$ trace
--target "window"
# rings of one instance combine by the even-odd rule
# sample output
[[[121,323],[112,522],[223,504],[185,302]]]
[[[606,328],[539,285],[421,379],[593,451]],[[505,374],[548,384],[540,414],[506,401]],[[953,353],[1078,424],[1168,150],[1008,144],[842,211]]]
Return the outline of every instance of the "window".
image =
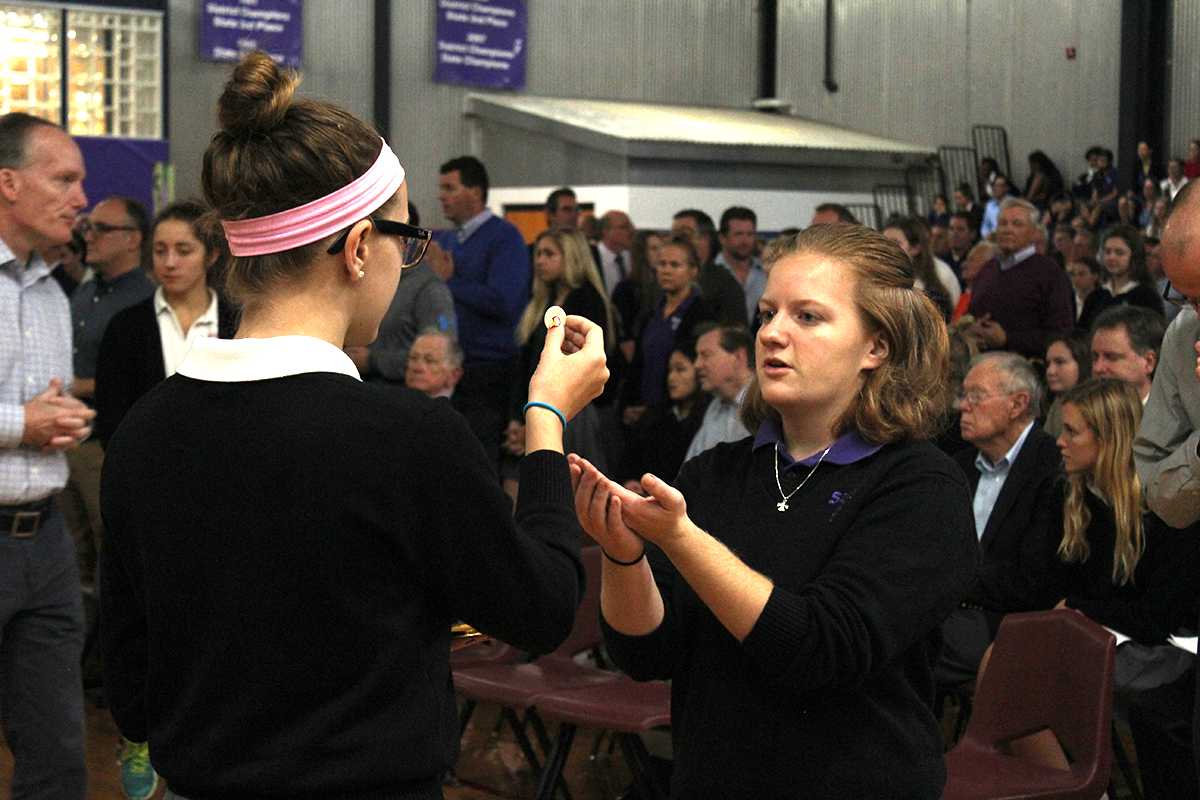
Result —
[[[145,138],[162,138],[161,66],[161,16],[154,13],[88,11],[67,11],[68,67],[68,106],[69,130],[72,134]]]
[[[161,13],[0,4],[0,41],[14,43],[0,52],[0,113],[23,110],[64,124],[71,134],[133,138],[163,138],[162,39],[163,18]],[[66,96],[64,105],[62,59],[66,59]]]
[[[55,9],[0,4],[0,42],[5,42],[0,59],[0,113],[20,111],[57,122],[61,114],[61,80],[60,41],[61,13]]]

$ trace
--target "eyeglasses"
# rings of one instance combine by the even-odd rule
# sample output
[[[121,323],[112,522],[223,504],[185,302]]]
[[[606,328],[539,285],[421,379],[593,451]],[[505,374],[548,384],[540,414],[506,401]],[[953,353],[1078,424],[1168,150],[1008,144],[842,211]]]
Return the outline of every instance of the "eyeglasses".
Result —
[[[89,233],[93,233],[97,235],[104,235],[116,231],[132,231],[137,230],[137,227],[132,225],[114,225],[98,221],[87,220],[85,219],[78,224],[77,228],[81,235],[86,235]]]
[[[956,401],[959,406],[966,405],[977,406],[988,400],[998,397],[1005,397],[1010,396],[1014,393],[989,394],[978,390],[974,390],[964,391],[960,390],[956,396]]]
[[[372,218],[370,220],[378,231],[383,234],[401,238],[402,268],[415,266],[421,262],[433,234],[430,230],[387,219]],[[337,254],[344,249],[350,231],[348,227],[333,243],[326,251],[330,254]]]
[[[1200,298],[1189,298],[1176,290],[1169,281],[1167,281],[1162,294],[1163,299],[1172,304],[1181,308],[1190,305],[1200,314]]]

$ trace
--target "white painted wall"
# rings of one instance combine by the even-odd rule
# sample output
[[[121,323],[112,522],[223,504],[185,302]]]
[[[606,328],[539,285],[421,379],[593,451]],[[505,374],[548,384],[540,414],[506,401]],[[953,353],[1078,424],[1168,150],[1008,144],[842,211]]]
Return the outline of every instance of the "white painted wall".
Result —
[[[780,191],[745,189],[713,189],[702,187],[633,186],[574,186],[579,203],[594,203],[597,217],[612,209],[627,211],[638,228],[669,229],[674,213],[685,208],[700,208],[718,221],[723,210],[733,205],[742,205],[753,209],[758,216],[759,230],[776,231],[787,227],[804,226],[809,222],[817,205],[828,202],[851,203],[872,203],[870,193],[842,193],[822,191]],[[495,213],[503,215],[505,205],[542,203],[555,186],[510,188],[492,187],[489,191],[489,206]]]

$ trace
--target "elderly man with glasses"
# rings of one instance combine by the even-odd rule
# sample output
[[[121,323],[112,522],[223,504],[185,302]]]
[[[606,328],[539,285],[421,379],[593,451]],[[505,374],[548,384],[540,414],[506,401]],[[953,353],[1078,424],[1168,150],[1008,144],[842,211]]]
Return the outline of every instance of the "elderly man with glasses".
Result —
[[[1054,601],[1044,587],[1061,524],[1053,487],[1061,471],[1061,459],[1054,439],[1037,425],[1042,391],[1036,372],[1025,358],[1012,352],[995,352],[977,357],[964,381],[958,398],[963,439],[973,446],[953,456],[968,479],[981,556],[964,602],[943,624],[944,646],[935,674],[942,684],[960,683],[974,678],[985,649],[992,642],[1004,613],[1048,608]]]

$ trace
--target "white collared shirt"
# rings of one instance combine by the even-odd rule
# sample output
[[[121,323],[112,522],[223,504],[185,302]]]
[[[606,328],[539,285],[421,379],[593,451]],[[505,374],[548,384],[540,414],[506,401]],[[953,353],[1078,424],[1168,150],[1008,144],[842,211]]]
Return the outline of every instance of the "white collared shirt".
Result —
[[[601,261],[601,269],[606,291],[610,298],[617,285],[624,277],[628,275],[632,265],[630,252],[626,250],[617,253],[611,250],[601,241],[596,245]],[[618,255],[622,258],[623,265],[616,264]]]
[[[1006,480],[1017,457],[1033,426],[1032,420],[1024,429],[1009,451],[997,463],[992,464],[980,450],[974,463],[980,474],[973,500],[973,510],[978,537],[982,539],[986,526]]]
[[[301,334],[257,339],[249,338],[237,339],[201,338],[195,341],[178,370],[180,375],[199,380],[217,382],[241,382],[270,379],[315,372],[328,372],[346,375],[357,380],[361,378],[353,362],[345,352],[329,342]]]
[[[1123,288],[1118,291],[1112,281],[1108,281],[1103,284],[1103,286],[1114,298],[1127,293],[1138,287],[1140,284],[1136,281],[1130,281],[1125,284]]]
[[[1001,257],[999,264],[1002,271],[1010,269],[1016,266],[1036,254],[1036,246],[1031,244],[1007,257]]]
[[[153,295],[153,301],[162,347],[165,374],[168,378],[177,371],[190,347],[196,339],[218,336],[218,303],[216,293],[209,288],[210,301],[204,313],[194,321],[188,330],[184,332],[175,311],[165,299],[163,290],[160,286]]]

